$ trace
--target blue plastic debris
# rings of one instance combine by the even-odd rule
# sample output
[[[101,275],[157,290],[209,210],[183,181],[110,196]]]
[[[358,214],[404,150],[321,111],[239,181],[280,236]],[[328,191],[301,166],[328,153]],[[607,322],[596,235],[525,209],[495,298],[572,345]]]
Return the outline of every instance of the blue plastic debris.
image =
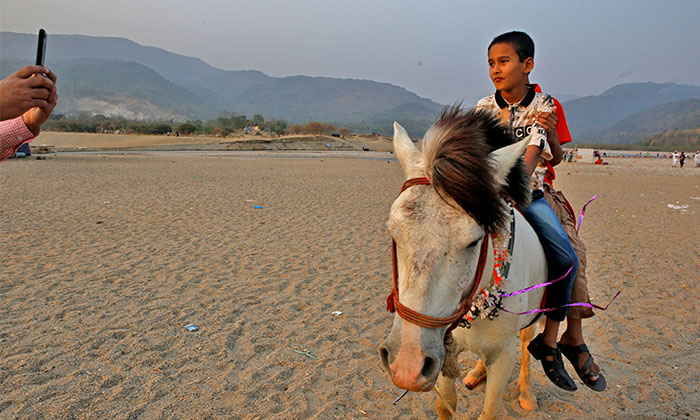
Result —
[[[193,324],[187,324],[186,326],[185,324],[185,329],[190,332],[195,332],[199,330],[199,328],[197,325]]]
[[[262,206],[254,206],[255,209],[261,209],[264,207]]]

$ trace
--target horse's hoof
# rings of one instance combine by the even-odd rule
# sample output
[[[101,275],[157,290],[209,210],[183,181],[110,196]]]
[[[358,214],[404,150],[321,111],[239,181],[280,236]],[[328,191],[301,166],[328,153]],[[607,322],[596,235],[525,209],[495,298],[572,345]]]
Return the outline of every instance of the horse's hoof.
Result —
[[[519,398],[519,403],[521,407],[525,410],[529,411],[533,411],[537,410],[538,406],[537,401],[535,400],[529,400],[521,398]]]
[[[486,379],[486,374],[484,374],[478,377],[474,376],[469,373],[465,376],[465,377],[463,381],[464,385],[470,390],[472,390],[480,383]]]

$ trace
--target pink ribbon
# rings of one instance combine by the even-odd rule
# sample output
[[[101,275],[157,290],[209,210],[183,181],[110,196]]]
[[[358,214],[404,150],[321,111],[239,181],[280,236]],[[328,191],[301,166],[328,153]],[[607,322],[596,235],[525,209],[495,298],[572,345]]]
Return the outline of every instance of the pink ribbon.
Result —
[[[594,304],[584,303],[575,303],[559,306],[561,307],[538,309],[532,310],[518,313],[510,311],[504,308],[500,308],[506,312],[517,315],[522,315],[534,313],[547,312],[553,311],[561,308],[566,307],[580,306],[598,309],[603,311],[608,309],[608,308],[621,292],[622,291],[618,291],[608,304],[604,307],[599,306]]]
[[[582,209],[580,216],[579,215],[578,225],[576,229],[577,234],[578,233],[580,229],[582,221],[583,220],[586,208],[591,202],[597,198],[597,194],[595,195],[585,203]]]
[[[560,277],[550,281],[537,284],[524,289],[509,293],[505,293],[500,296],[502,297],[509,297],[521,294],[538,288],[545,287],[549,285],[553,284],[567,277],[572,270],[574,266],[571,266],[566,272],[565,274]]]
[[[582,302],[563,305],[558,307],[550,308],[536,309],[518,313],[510,311],[504,308],[500,308],[509,313],[517,315],[521,315],[544,312],[550,312],[562,308],[567,307],[580,306],[598,309],[601,310],[606,310],[618,296],[622,291],[618,291],[609,303],[604,307],[592,304]],[[541,283],[510,293],[505,293],[499,296],[505,298],[525,293],[535,289],[548,286],[562,280],[567,277],[574,267],[572,265],[564,275],[550,281]],[[593,200],[592,198],[589,202]]]

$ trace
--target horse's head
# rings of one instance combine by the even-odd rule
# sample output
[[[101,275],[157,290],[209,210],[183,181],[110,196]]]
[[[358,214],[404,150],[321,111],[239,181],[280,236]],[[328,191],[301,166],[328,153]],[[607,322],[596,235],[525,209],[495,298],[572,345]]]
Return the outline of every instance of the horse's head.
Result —
[[[525,147],[524,142],[514,144],[512,136],[494,119],[479,111],[464,111],[458,106],[444,108],[440,117],[425,135],[421,150],[417,149],[401,125],[394,123],[394,150],[407,178],[428,177],[431,185],[417,185],[403,191],[392,205],[387,226],[396,244],[397,281],[399,302],[412,310],[428,316],[445,318],[453,314],[471,288],[478,265],[480,244],[487,232],[500,228],[506,220],[506,206],[500,195],[505,186],[510,195],[519,198],[529,197],[529,186],[519,159]],[[425,328],[407,321],[396,314],[390,335],[380,347],[380,355],[396,386],[413,391],[429,391],[437,378],[445,357],[444,338],[447,328]]]

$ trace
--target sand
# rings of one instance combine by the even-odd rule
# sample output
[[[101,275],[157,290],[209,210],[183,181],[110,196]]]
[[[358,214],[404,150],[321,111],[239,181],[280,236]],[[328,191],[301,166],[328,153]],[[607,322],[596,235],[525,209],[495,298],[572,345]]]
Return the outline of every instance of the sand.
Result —
[[[77,133],[57,132],[44,132],[31,144],[35,146],[44,144],[53,146],[57,151],[110,150],[214,150],[220,151],[231,150],[252,150],[279,151],[284,150],[301,151],[313,151],[358,150],[369,149],[373,151],[383,151],[388,152],[392,150],[391,139],[377,136],[368,136],[356,135],[344,137],[337,137],[322,135],[291,135],[279,137],[271,133],[236,135],[225,137],[203,136],[192,136],[121,134]]]
[[[0,419],[435,419],[434,394],[410,394],[395,406],[391,403],[399,393],[382,367],[377,348],[390,331],[392,316],[385,311],[385,298],[391,288],[390,239],[383,224],[403,178],[399,164],[388,155],[315,155],[304,159],[261,154],[155,152],[122,154],[56,154],[44,160],[11,160],[0,163],[2,260],[0,272]],[[671,169],[669,161],[652,159],[610,159],[609,167],[578,163],[560,166],[556,186],[566,191],[576,210],[595,193],[599,198],[589,206],[582,232],[589,249],[590,291],[595,303],[605,304],[618,289],[623,292],[610,309],[583,323],[588,342],[610,385],[604,393],[596,393],[583,386],[571,394],[552,386],[533,361],[534,390],[541,404],[538,412],[526,412],[517,405],[516,369],[504,395],[504,419],[659,419],[700,418],[698,285],[700,268],[700,168]],[[462,419],[476,419],[483,403],[484,385],[470,392],[459,384],[457,412]],[[476,359],[472,354],[461,355],[463,376]],[[188,333],[184,325],[196,323],[201,330]]]

